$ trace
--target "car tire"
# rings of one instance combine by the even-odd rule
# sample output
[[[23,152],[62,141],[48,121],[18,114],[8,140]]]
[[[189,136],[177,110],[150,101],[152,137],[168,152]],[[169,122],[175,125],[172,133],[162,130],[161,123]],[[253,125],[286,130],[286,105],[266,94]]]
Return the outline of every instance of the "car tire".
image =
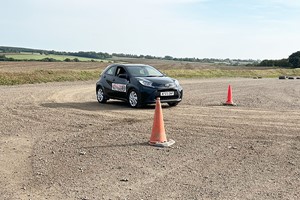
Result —
[[[97,91],[97,101],[100,103],[106,103],[108,99],[105,95],[102,87],[100,86]]]
[[[178,105],[178,102],[174,102],[176,103],[173,102],[172,103],[168,103],[168,104],[170,107],[174,107]]]
[[[128,96],[128,101],[129,105],[133,108],[138,108],[142,107],[141,99],[139,93],[134,89],[133,89],[129,91]]]

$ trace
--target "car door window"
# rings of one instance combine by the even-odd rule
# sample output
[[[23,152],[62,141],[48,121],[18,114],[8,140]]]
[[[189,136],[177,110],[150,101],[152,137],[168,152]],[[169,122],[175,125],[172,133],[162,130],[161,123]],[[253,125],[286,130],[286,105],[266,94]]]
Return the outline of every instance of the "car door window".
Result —
[[[113,76],[115,72],[116,67],[114,66],[110,68],[109,68],[106,73],[108,75],[112,75]]]
[[[124,68],[122,67],[118,67],[116,72],[116,76],[119,76],[121,74],[127,74]]]

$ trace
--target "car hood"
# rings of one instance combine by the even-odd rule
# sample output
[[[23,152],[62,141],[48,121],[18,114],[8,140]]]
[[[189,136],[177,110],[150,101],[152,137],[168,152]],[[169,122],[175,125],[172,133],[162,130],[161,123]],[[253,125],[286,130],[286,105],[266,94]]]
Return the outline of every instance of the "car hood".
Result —
[[[150,81],[152,82],[154,87],[174,87],[176,86],[174,82],[174,79],[173,79],[169,77],[140,77],[137,79]]]

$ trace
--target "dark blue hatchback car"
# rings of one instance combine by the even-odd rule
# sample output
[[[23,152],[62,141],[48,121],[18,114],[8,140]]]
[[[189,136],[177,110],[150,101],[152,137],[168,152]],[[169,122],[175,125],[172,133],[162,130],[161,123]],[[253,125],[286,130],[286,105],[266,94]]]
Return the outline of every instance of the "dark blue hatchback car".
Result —
[[[182,100],[183,94],[183,90],[178,81],[166,76],[162,73],[153,67],[148,65],[138,64],[112,64],[107,67],[102,73],[99,80],[96,84],[96,91],[97,99],[99,103],[104,103],[110,99],[117,99],[127,101],[131,107],[141,107],[147,104],[151,104],[155,103],[156,98],[160,97],[162,103],[167,103],[171,106],[175,106]]]

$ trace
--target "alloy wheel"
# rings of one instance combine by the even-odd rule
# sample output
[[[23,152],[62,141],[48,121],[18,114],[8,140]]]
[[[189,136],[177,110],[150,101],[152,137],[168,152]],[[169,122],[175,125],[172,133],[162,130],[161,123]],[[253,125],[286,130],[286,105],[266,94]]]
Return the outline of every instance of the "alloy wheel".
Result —
[[[132,107],[136,107],[138,103],[138,95],[137,94],[134,90],[130,92],[129,97],[129,102]]]
[[[97,94],[97,98],[99,102],[103,102],[104,98],[104,93],[102,88],[99,88]]]

